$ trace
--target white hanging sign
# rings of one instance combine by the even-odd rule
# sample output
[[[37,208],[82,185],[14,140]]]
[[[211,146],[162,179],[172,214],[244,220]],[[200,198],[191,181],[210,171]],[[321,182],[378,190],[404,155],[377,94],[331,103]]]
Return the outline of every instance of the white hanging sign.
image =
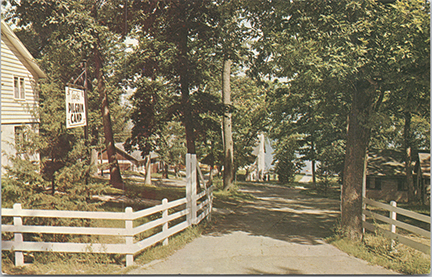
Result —
[[[82,127],[87,125],[86,113],[85,98],[84,90],[68,87],[66,87],[66,124],[66,128]]]

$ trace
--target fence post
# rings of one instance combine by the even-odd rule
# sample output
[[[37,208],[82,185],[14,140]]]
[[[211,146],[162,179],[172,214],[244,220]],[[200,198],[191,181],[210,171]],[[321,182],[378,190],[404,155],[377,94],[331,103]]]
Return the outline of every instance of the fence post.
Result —
[[[132,246],[134,237],[135,236],[131,235],[133,231],[133,220],[131,220],[133,214],[133,210],[132,207],[126,207],[125,210],[125,215],[127,219],[125,221],[126,236],[125,240],[127,246],[128,245]],[[134,255],[132,254],[126,254],[126,267],[133,265],[134,259]]]
[[[24,264],[24,259],[23,252],[21,251],[15,251],[15,266],[23,266]],[[14,233],[14,242],[17,243],[22,243],[23,241],[23,234],[21,233]],[[14,222],[14,226],[22,226],[22,218],[21,216],[17,216],[13,218]],[[20,203],[16,203],[13,205],[13,209],[19,213],[19,210],[20,212],[22,208]]]
[[[208,206],[208,210],[207,221],[210,222],[211,222],[212,205],[213,197],[213,191],[212,187],[208,187],[210,188],[206,188],[206,191],[209,202]]]
[[[365,234],[364,222],[366,221],[366,217],[364,213],[364,210],[366,210],[366,203],[365,203],[367,187],[366,185],[367,181],[367,175],[366,177],[367,169],[367,165],[368,155],[366,152],[364,159],[363,167],[362,186],[362,241],[364,238]],[[342,205],[340,210],[341,212],[342,210]],[[342,192],[341,194],[341,200],[342,198]],[[342,199],[341,201],[341,206],[342,204]]]
[[[162,207],[163,211],[162,216],[163,219],[167,219],[168,215],[168,208],[167,210],[168,199],[166,198],[165,197],[162,201]],[[162,228],[162,232],[165,233],[168,231],[168,221],[167,221],[163,224]],[[169,245],[168,244],[168,237],[163,240],[163,246]]]
[[[197,192],[197,172],[196,167],[197,169],[197,163],[196,156],[195,154],[191,154],[191,199],[192,201],[191,205],[192,211],[192,216],[191,221],[192,219],[192,224],[197,224],[197,200],[196,196]]]
[[[397,215],[398,214],[394,211],[390,211],[390,218],[395,221],[396,221]],[[396,232],[396,225],[392,223],[391,226],[390,231],[395,234]],[[390,204],[392,207],[396,207],[397,206],[397,202],[393,201],[391,201]],[[395,245],[395,241],[393,238],[391,241],[391,249],[393,249]]]
[[[189,154],[186,154],[186,200],[187,200],[186,204],[186,208],[188,211],[187,216],[187,220],[188,226],[192,225],[192,200],[191,195],[192,197],[191,189],[192,191],[192,186],[191,179],[192,181],[191,172],[191,154],[187,153]]]
[[[187,153],[186,156],[186,196],[187,202],[186,206],[189,211],[187,218],[188,225],[196,224],[196,212],[197,214],[196,205],[196,155]]]

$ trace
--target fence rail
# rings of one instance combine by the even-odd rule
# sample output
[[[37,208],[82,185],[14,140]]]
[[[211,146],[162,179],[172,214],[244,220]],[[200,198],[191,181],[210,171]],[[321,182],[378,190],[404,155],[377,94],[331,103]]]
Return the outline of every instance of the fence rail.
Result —
[[[401,243],[430,255],[430,244],[428,245],[415,241],[401,234],[396,232],[396,227],[400,228],[425,238],[430,239],[431,234],[428,230],[397,220],[397,214],[403,215],[410,218],[430,224],[430,216],[428,216],[397,207],[396,201],[391,201],[390,205],[382,203],[366,198],[363,201],[364,205],[363,214],[363,228],[372,232],[378,230],[385,236],[393,240],[392,245],[394,245],[394,240],[397,240]],[[386,230],[366,221],[366,217],[367,217],[390,224],[390,230]],[[389,217],[376,213],[366,209],[367,205],[383,209],[389,212]]]
[[[144,210],[133,212],[132,207],[127,207],[124,212],[99,212],[77,211],[42,210],[22,209],[20,203],[14,204],[13,208],[2,208],[2,217],[13,217],[13,225],[2,224],[2,233],[14,233],[14,240],[2,241],[2,250],[15,251],[15,265],[20,266],[24,264],[24,258],[23,253],[29,251],[46,251],[72,253],[93,253],[122,254],[126,255],[126,266],[132,265],[134,255],[148,247],[162,241],[164,245],[168,244],[168,238],[194,224],[198,224],[205,218],[210,216],[212,207],[212,186],[207,187],[203,178],[202,192],[197,194],[196,172],[198,168],[195,155],[187,154],[186,197],[170,202],[164,198],[161,204]],[[58,226],[43,226],[23,225],[23,217],[40,218],[49,218],[107,220],[119,220],[124,221],[124,228],[91,227]],[[123,238],[124,243],[84,243],[62,242],[46,242],[24,241],[23,237],[24,233],[56,234],[98,236],[113,236]],[[134,221],[156,214],[162,214],[162,216],[135,227],[133,225]],[[135,242],[137,236],[157,227],[162,227],[160,231],[139,241]],[[186,219],[180,222],[173,222],[182,218]]]

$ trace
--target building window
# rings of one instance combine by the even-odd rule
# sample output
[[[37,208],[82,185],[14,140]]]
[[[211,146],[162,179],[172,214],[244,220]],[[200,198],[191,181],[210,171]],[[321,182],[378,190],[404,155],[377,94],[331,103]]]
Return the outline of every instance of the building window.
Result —
[[[398,191],[406,191],[408,190],[408,186],[406,181],[403,179],[397,179],[398,189]]]
[[[25,82],[23,77],[14,77],[13,87],[14,89],[14,98],[17,99],[24,100],[25,98]]]
[[[381,190],[381,179],[377,178],[369,178],[369,176],[366,180],[366,188],[372,190]]]

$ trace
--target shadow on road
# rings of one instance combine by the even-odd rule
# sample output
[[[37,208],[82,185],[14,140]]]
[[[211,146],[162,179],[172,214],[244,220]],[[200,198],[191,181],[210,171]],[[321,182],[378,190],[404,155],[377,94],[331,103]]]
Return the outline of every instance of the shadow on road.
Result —
[[[327,236],[331,235],[333,227],[339,215],[339,201],[334,199],[312,197],[300,194],[301,189],[268,184],[249,184],[241,186],[240,191],[253,195],[257,200],[229,200],[225,201],[215,198],[213,218],[213,225],[206,231],[205,235],[218,236],[231,233],[237,231],[243,231],[258,236],[265,236],[284,241],[310,245],[323,244],[322,239]]]
[[[280,269],[281,273],[277,273],[277,274],[288,275],[301,275],[305,274],[305,273],[299,270],[289,268],[285,267],[277,267]],[[248,274],[253,275],[273,275],[276,273],[272,272],[268,272],[260,270],[254,269],[248,269]]]

